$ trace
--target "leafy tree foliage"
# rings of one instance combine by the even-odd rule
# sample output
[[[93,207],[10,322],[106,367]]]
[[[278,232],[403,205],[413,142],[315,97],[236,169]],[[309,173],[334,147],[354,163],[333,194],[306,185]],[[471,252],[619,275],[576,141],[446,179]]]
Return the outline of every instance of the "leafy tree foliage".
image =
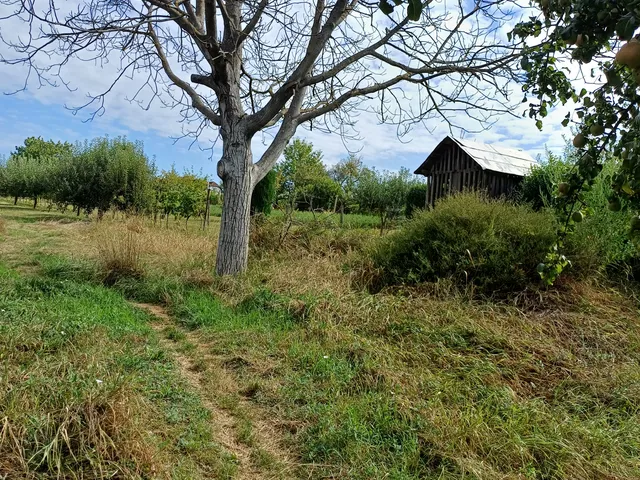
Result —
[[[4,166],[3,183],[4,194],[14,197],[15,201],[20,197],[25,197],[33,200],[35,208],[40,197],[49,197],[55,187],[55,165],[72,154],[72,144],[44,140],[40,137],[30,137],[25,140],[23,145],[17,146]]]
[[[111,207],[126,211],[144,212],[148,210],[152,196],[151,184],[153,176],[153,169],[143,151],[141,142],[131,142],[122,137],[111,139],[104,137],[76,145],[74,154],[70,160],[61,164],[58,175],[59,188],[54,197],[61,204],[71,204],[88,212],[97,209],[99,218]]]
[[[640,21],[637,0],[621,0],[613,3],[605,0],[538,0],[542,15],[519,23],[511,35],[527,40],[529,45],[520,63],[527,76],[523,91],[536,97],[529,105],[529,116],[535,119],[539,128],[552,107],[572,101],[577,105],[575,112],[567,114],[563,123],[566,127],[573,122],[577,131],[572,143],[577,150],[575,167],[557,190],[566,215],[564,232],[571,231],[576,220],[581,220],[586,211],[585,192],[592,188],[603,167],[606,152],[621,160],[611,179],[613,190],[609,202],[611,209],[618,210],[624,198],[637,210],[640,205],[640,129],[638,105],[640,101],[640,43],[637,31]],[[548,270],[541,266],[542,274],[552,281],[562,268],[563,259],[558,257],[547,262]],[[564,60],[587,67],[584,72],[587,82],[579,75],[571,77]],[[630,230],[637,237],[640,232],[640,219],[636,216],[630,221]]]
[[[275,170],[271,170],[256,186],[252,194],[251,203],[251,207],[252,215],[259,214],[268,215],[272,212],[272,207],[276,200],[276,187],[277,175]]]
[[[284,149],[284,158],[276,167],[277,181],[277,199],[291,209],[297,208],[302,209],[329,208],[337,193],[337,189],[329,177],[322,160],[322,153],[314,149],[312,144],[304,140],[296,139]]]
[[[422,183],[416,183],[411,185],[407,194],[405,209],[405,214],[407,218],[412,217],[415,211],[420,209],[424,209],[426,204],[426,199],[427,187],[425,183],[421,182]]]
[[[173,167],[171,170],[162,172],[155,181],[155,186],[156,208],[160,210],[164,215],[167,222],[170,216],[185,218],[186,224],[191,217],[202,215],[204,211],[208,184],[207,179],[199,176],[192,172],[179,175]],[[217,194],[212,192],[213,204],[218,203]]]
[[[359,182],[363,176],[371,171],[365,167],[361,158],[352,154],[350,154],[347,158],[343,159],[329,170],[329,177],[334,180],[338,187],[338,200],[340,203],[341,211],[350,211],[357,206],[356,197],[356,192]]]
[[[380,223],[381,233],[384,231],[389,221],[399,217],[405,209],[408,194],[412,186],[416,184],[418,180],[414,180],[409,170],[402,167],[398,173],[386,172],[379,173],[375,170],[371,170],[365,173],[360,180],[356,191],[356,195],[361,211],[376,214],[380,217]]]
[[[21,146],[17,146],[11,156],[20,156],[40,159],[45,158],[55,158],[68,156],[72,153],[73,147],[69,142],[55,142],[52,140],[45,141],[40,137],[28,137]]]

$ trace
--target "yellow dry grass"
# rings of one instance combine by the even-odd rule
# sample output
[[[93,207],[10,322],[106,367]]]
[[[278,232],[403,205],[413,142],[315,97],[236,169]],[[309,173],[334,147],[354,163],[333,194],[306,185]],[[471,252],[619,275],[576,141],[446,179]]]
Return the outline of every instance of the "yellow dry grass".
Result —
[[[134,265],[148,273],[185,277],[194,280],[205,277],[211,278],[211,273],[215,265],[215,255],[217,243],[217,223],[213,222],[207,231],[192,229],[186,230],[184,226],[167,228],[141,219],[134,218],[126,221],[106,221],[93,223],[86,233],[85,247],[80,251],[84,256],[105,261],[111,264],[119,262],[125,265]]]

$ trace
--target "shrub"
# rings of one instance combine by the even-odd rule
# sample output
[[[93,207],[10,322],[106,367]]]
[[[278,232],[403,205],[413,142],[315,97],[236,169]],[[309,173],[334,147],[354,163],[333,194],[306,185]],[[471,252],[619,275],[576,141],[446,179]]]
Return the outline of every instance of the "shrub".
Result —
[[[563,157],[559,157],[548,152],[546,162],[535,166],[529,174],[525,176],[522,182],[519,186],[515,195],[519,201],[530,204],[536,210],[540,210],[546,207],[556,207],[557,202],[556,193],[557,195],[556,187],[571,170],[571,159],[568,158],[568,154]]]
[[[590,210],[584,221],[575,226],[575,230],[567,239],[567,254],[576,269],[581,273],[592,273],[601,271],[609,266],[634,263],[639,252],[630,238],[629,233],[630,218],[634,215],[623,198],[621,209],[617,211],[611,211],[608,207],[608,201],[614,194],[612,186],[612,176],[618,168],[617,163],[614,159],[607,159],[603,165],[603,171],[591,188],[583,193],[584,202]]]
[[[411,218],[416,210],[425,208],[427,188],[426,184],[422,183],[418,183],[411,186],[408,192],[406,200],[405,210],[405,214],[407,218]]]
[[[440,278],[449,278],[458,286],[471,286],[482,294],[490,294],[521,290],[537,280],[536,267],[545,257],[555,240],[555,221],[552,214],[535,212],[527,206],[516,205],[502,200],[490,200],[477,193],[461,193],[441,200],[433,210],[420,212],[400,230],[376,242],[364,263],[370,271],[377,272],[377,280],[373,286],[434,281]]]
[[[275,170],[271,170],[266,175],[255,187],[251,199],[251,211],[252,215],[261,213],[265,215],[271,215],[272,207],[276,200],[276,174]]]

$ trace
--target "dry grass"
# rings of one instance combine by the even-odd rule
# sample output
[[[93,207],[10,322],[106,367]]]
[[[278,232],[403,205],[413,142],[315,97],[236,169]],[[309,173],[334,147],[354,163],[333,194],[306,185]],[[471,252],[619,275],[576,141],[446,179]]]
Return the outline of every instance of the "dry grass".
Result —
[[[111,221],[95,222],[87,233],[87,241],[84,255],[98,259],[104,272],[108,275],[113,271],[116,275],[129,276],[139,276],[145,273],[182,277],[195,284],[205,285],[211,281],[211,273],[215,265],[215,254],[217,243],[216,223],[212,223],[211,229],[205,232],[198,230],[187,231],[183,228],[167,228],[137,219],[131,219],[126,222]]]
[[[0,235],[4,235],[6,232],[7,226],[7,222],[4,218],[0,216]]]

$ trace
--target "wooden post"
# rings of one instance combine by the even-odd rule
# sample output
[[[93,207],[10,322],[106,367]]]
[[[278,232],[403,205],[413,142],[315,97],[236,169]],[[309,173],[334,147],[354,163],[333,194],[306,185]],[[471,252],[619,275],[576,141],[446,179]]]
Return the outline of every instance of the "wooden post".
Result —
[[[203,222],[203,231],[209,224],[209,219],[210,203],[211,187],[209,186],[208,185],[207,190],[206,204]]]

